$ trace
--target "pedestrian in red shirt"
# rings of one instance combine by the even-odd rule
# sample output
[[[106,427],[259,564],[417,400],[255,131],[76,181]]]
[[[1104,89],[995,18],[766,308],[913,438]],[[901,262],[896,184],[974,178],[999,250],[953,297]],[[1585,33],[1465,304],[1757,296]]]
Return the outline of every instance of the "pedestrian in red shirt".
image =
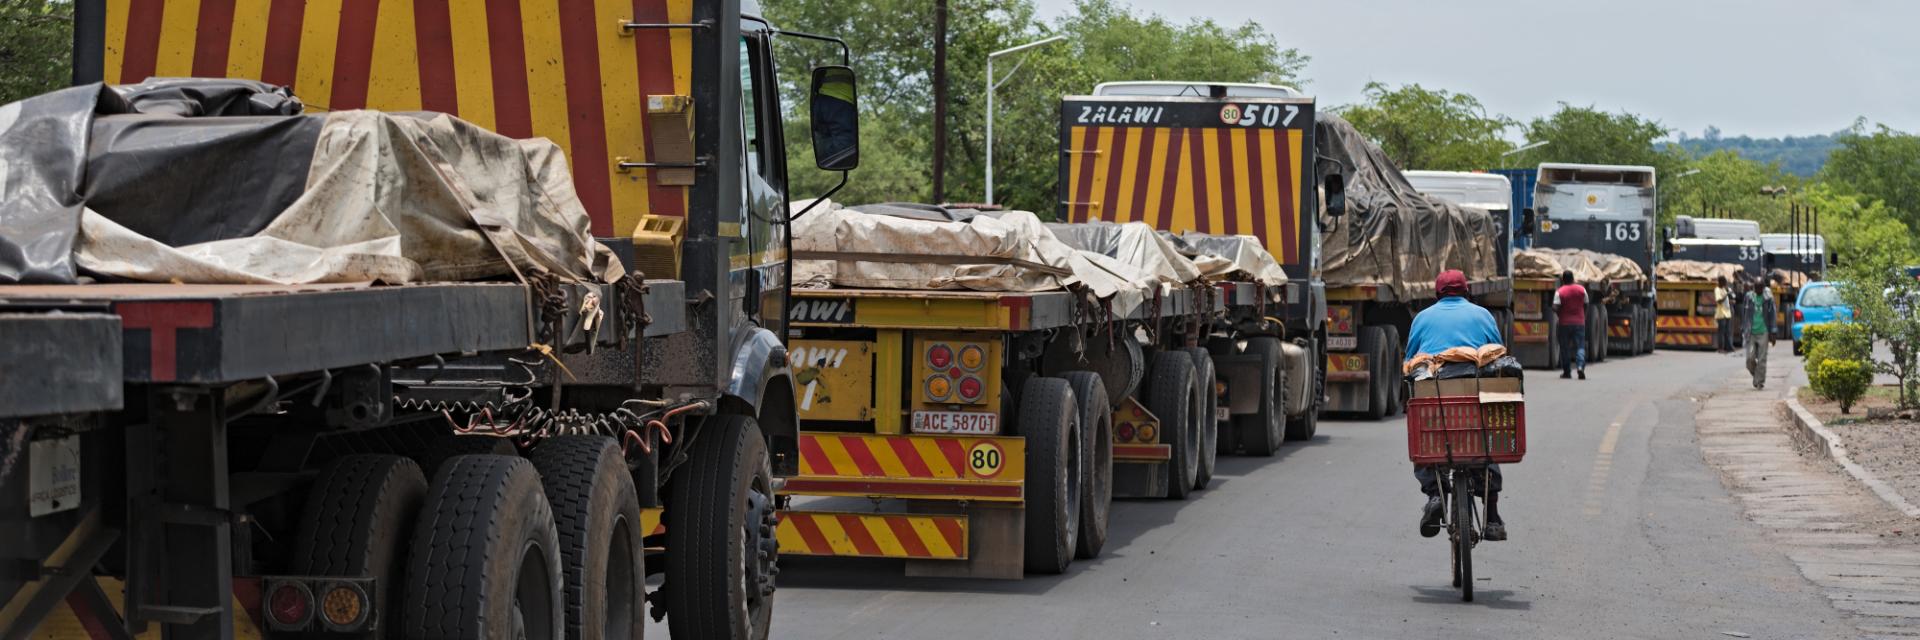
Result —
[[[1585,287],[1574,282],[1574,274],[1570,269],[1562,272],[1560,280],[1561,286],[1555,291],[1553,305],[1558,321],[1557,338],[1560,344],[1562,373],[1560,377],[1564,379],[1572,377],[1572,372],[1577,369],[1579,379],[1586,380],[1584,369],[1586,361],[1586,316],[1587,292]]]

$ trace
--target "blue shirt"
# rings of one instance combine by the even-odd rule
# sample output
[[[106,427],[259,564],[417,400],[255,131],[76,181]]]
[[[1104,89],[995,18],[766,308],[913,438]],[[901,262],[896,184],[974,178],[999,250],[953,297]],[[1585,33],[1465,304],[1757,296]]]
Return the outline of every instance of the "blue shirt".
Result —
[[[1459,347],[1477,348],[1484,345],[1502,343],[1499,327],[1490,312],[1460,296],[1449,296],[1417,314],[1410,329],[1406,351],[1408,358],[1423,353],[1436,355],[1450,348]]]

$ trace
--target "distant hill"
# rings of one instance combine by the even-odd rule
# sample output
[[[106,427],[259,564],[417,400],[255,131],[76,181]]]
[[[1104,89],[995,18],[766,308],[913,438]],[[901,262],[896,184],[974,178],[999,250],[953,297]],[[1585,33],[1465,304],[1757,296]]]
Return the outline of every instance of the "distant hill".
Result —
[[[1811,177],[1824,165],[1831,151],[1839,146],[1836,137],[1839,133],[1804,136],[1789,136],[1782,138],[1753,138],[1749,136],[1726,137],[1715,127],[1709,126],[1699,138],[1680,132],[1677,144],[1698,155],[1725,149],[1736,151],[1743,157],[1760,162],[1777,162],[1784,172],[1803,177]]]

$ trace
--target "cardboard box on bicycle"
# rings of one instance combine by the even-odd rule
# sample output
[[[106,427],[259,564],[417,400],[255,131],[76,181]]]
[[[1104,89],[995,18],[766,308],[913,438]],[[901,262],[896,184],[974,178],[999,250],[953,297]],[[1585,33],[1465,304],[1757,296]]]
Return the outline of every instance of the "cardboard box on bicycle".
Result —
[[[1522,402],[1523,380],[1517,377],[1464,377],[1458,378],[1421,380],[1413,382],[1413,398],[1444,396],[1452,397],[1480,395],[1482,402]]]

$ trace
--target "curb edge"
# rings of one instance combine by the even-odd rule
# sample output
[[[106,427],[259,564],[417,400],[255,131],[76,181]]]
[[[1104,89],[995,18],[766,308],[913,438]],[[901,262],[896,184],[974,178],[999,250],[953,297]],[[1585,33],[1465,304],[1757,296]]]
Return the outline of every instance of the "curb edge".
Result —
[[[1816,445],[1824,444],[1829,457],[1838,464],[1852,477],[1869,488],[1889,506],[1911,518],[1920,518],[1920,509],[1903,497],[1892,487],[1852,460],[1837,435],[1830,430],[1797,401],[1797,386],[1790,386],[1784,399],[1790,418],[1789,422],[1797,432],[1793,439]]]

